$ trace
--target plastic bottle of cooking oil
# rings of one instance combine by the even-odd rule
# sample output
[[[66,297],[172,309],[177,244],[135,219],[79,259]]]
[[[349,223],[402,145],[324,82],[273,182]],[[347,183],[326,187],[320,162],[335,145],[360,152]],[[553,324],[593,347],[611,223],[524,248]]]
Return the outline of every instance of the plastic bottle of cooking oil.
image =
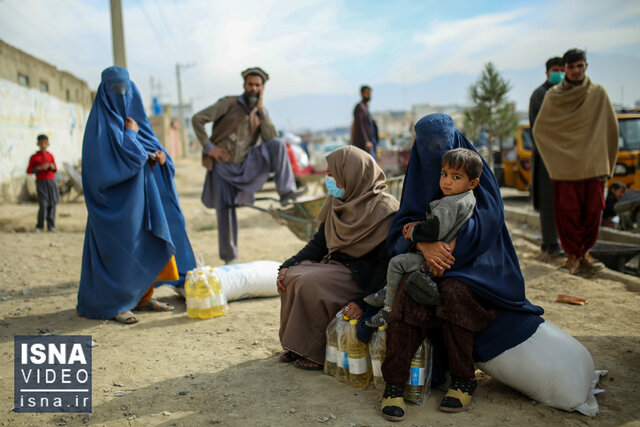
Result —
[[[213,292],[213,294],[211,297],[211,311],[212,317],[217,317],[222,316],[226,314],[228,310],[228,306],[225,295],[222,290],[221,283],[218,277],[213,269],[210,266],[206,275],[207,281]]]
[[[342,319],[339,319],[336,325],[336,332],[338,343],[338,357],[336,378],[346,383],[349,383],[349,369],[347,349],[347,341],[349,322],[348,324],[349,318],[343,315]]]
[[[187,308],[187,314],[189,318],[199,318],[199,314],[198,303],[195,297],[195,286],[196,280],[194,276],[192,271],[189,271],[186,276],[184,285],[185,291],[186,306]]]
[[[337,365],[339,353],[338,348],[337,325],[340,320],[340,313],[328,324],[326,331],[326,348],[324,369],[324,373],[329,375],[336,376],[337,374]]]
[[[355,387],[364,387],[369,384],[371,377],[371,369],[370,365],[367,345],[358,339],[356,330],[358,321],[352,318],[349,322],[349,327],[347,337],[348,367],[349,365],[349,383]]]
[[[204,271],[199,270],[195,285],[195,298],[198,309],[198,317],[201,319],[207,319],[213,317],[212,307],[211,303],[213,294],[212,290],[205,275]]]
[[[386,385],[382,375],[381,368],[382,363],[384,360],[386,352],[386,326],[380,326],[373,336],[369,344],[369,353],[371,358],[372,370],[373,384],[376,389],[384,389]]]
[[[410,376],[406,386],[404,396],[407,401],[418,402],[422,400],[424,394],[426,366],[426,347],[424,341],[418,349],[411,361],[410,370]]]

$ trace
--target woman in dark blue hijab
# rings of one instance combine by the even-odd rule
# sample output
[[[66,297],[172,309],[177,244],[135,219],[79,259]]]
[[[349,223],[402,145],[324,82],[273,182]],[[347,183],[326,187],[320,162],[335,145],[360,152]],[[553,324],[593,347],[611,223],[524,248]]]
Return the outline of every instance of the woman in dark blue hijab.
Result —
[[[453,380],[440,406],[442,411],[455,412],[467,409],[477,384],[474,373],[474,360],[486,361],[529,338],[541,322],[542,308],[532,305],[525,297],[524,279],[504,219],[504,207],[496,179],[485,161],[479,185],[474,191],[476,202],[474,215],[459,231],[453,248],[443,242],[417,243],[433,275],[442,277],[437,283],[444,303],[434,308],[420,305],[407,296],[401,287],[394,303],[387,335],[387,354],[382,369],[387,386],[383,402],[383,417],[392,420],[404,419],[403,387],[408,378],[410,360],[426,336],[441,350],[442,363],[448,365]],[[404,184],[400,207],[386,240],[391,256],[406,252],[411,242],[403,239],[402,228],[408,222],[423,220],[426,207],[431,201],[440,197],[439,182],[442,155],[447,151],[456,148],[475,149],[456,128],[451,118],[443,114],[433,114],[422,118],[415,126],[416,135]]]
[[[114,66],[105,69],[88,120],[83,141],[82,164],[82,176],[84,195],[88,213],[77,308],[79,314],[91,318],[112,318],[128,324],[138,321],[130,310],[136,307],[151,310],[168,310],[172,307],[151,299],[154,283],[174,255],[179,275],[171,284],[177,287],[183,287],[186,272],[195,267],[195,258],[188,238],[174,183],[174,164],[156,138],[145,113],[139,91],[124,68]]]

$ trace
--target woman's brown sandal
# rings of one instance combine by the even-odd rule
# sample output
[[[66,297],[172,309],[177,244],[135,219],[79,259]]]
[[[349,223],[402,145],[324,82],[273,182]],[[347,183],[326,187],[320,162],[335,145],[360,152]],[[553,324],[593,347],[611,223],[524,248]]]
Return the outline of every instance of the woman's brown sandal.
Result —
[[[290,363],[300,358],[301,358],[301,356],[289,350],[285,350],[285,351],[279,354],[279,361],[283,363]]]
[[[308,359],[302,357],[292,362],[294,363],[292,364],[297,368],[305,370],[315,371],[324,369],[323,365],[321,365]]]

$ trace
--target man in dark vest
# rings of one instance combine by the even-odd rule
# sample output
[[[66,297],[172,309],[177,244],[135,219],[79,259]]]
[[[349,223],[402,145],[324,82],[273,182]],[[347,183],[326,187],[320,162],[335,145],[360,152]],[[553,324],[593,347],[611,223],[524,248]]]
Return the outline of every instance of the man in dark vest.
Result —
[[[378,130],[375,122],[369,112],[368,108],[368,104],[371,98],[372,89],[368,86],[364,85],[360,89],[362,101],[354,107],[354,118],[351,131],[351,143],[356,146],[370,153],[376,160],[376,151],[378,139]]]
[[[269,77],[265,71],[258,67],[253,67],[241,72],[244,82],[244,93],[239,96],[229,96],[219,99],[216,103],[194,115],[192,119],[194,131],[203,148],[203,165],[208,169],[203,189],[202,200],[207,207],[216,209],[218,228],[219,256],[226,263],[233,261],[238,255],[237,239],[238,227],[235,205],[252,204],[255,200],[255,193],[260,190],[268,178],[270,172],[275,173],[275,182],[282,204],[298,196],[294,176],[285,145],[278,137],[278,133],[262,103],[264,86]],[[205,129],[205,124],[213,122],[212,135],[208,136]]]
[[[532,170],[532,196],[534,208],[539,211],[542,240],[541,251],[553,256],[561,255],[562,251],[558,243],[558,237],[555,223],[553,197],[553,187],[546,167],[537,149],[534,140]],[[529,112],[530,129],[533,130],[534,123],[544,99],[546,93],[549,89],[563,80],[564,76],[564,64],[561,57],[553,57],[546,61],[546,81],[533,92],[530,99]]]

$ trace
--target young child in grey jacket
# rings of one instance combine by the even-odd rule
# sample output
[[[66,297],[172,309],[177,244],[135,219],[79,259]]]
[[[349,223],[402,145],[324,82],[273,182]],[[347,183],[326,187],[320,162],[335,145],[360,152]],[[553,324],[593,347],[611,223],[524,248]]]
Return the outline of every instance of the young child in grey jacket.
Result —
[[[443,241],[448,243],[456,237],[459,230],[473,215],[476,202],[473,191],[478,185],[483,165],[481,157],[475,151],[463,148],[457,148],[444,153],[442,160],[442,167],[439,185],[443,194],[442,198],[431,202],[427,208],[425,220],[406,224],[403,228],[404,239],[414,242],[428,242]],[[365,303],[378,307],[382,307],[380,311],[365,323],[369,327],[387,326],[391,310],[399,284],[406,273],[413,272],[407,280],[405,291],[415,300],[426,305],[440,305],[440,296],[436,285],[432,279],[422,253],[417,250],[392,257],[387,270],[387,284],[385,288],[364,298]],[[424,264],[424,272],[420,270]]]

